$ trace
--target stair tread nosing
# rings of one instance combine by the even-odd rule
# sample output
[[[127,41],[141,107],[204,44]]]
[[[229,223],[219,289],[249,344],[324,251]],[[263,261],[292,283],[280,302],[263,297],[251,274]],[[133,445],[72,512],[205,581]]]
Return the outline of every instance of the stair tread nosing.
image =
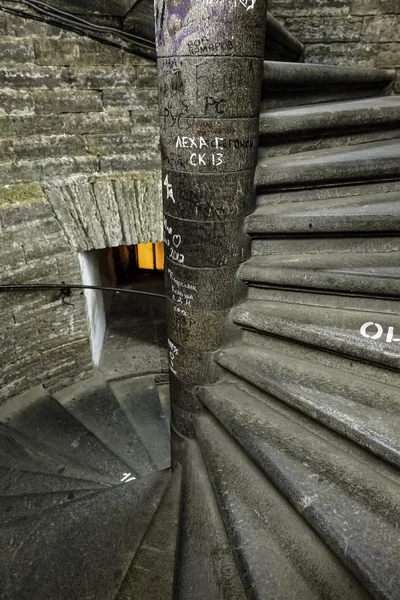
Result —
[[[368,312],[364,310],[341,309],[293,303],[283,303],[265,300],[249,300],[232,309],[232,318],[238,324],[246,328],[256,330],[336,353],[398,370],[400,369],[400,347],[397,341],[400,332],[400,315],[395,313]],[[356,306],[357,298],[351,301]]]
[[[269,203],[269,195],[262,195],[258,197],[258,205],[253,214],[248,216],[246,220],[246,231],[255,238],[256,235],[304,233],[309,236],[318,233],[361,232],[397,231],[400,226],[400,191],[394,191],[338,198],[329,198],[322,200],[313,200],[303,199],[303,194],[298,201],[275,203]]]
[[[397,600],[400,586],[400,572],[397,567],[400,545],[398,526],[400,514],[400,487],[374,470],[307,429],[241,390],[230,389],[228,393],[214,386],[200,392],[203,401],[211,412],[265,473],[272,482],[323,540],[342,563],[346,566],[374,597],[389,600]]]
[[[243,579],[250,597],[283,600],[293,597],[303,600],[326,598],[339,600],[340,598],[365,599],[369,596],[289,503],[211,416],[196,418],[196,431],[228,535],[236,556],[236,562],[240,565]]]
[[[267,149],[260,148],[255,182],[257,186],[275,188],[279,186],[290,188],[311,185],[350,181],[355,182],[400,177],[400,140],[390,140],[382,142],[373,142],[360,145],[309,151],[289,155],[269,158]]]
[[[283,136],[285,140],[290,136],[299,135],[304,136],[313,132],[323,132],[324,138],[332,130],[346,131],[358,129],[369,130],[375,126],[383,125],[388,126],[400,123],[400,96],[384,96],[372,98],[333,102],[271,109],[260,112],[260,133],[267,135],[266,142],[271,145],[268,141],[271,137]]]
[[[316,420],[400,468],[400,391],[398,387],[388,385],[303,359],[263,348],[247,345],[239,345],[219,352],[216,356],[217,362],[223,367],[246,381],[290,406]]]
[[[181,509],[179,527],[179,540],[174,587],[176,600],[198,600],[224,598],[234,598],[238,600],[246,600],[246,596],[233,554],[211,485],[206,467],[197,443],[193,441],[187,441],[183,461]]]
[[[240,266],[239,276],[243,281],[259,285],[269,285],[305,289],[322,289],[355,293],[389,295],[400,295],[400,252],[378,253],[342,254],[311,254],[254,256]]]

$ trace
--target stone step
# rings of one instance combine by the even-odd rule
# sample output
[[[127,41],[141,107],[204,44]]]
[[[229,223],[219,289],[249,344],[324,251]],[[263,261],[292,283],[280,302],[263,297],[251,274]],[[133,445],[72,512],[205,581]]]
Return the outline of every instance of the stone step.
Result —
[[[0,421],[29,437],[33,444],[37,439],[47,448],[47,452],[52,457],[55,450],[74,462],[78,462],[87,467],[89,475],[97,481],[112,484],[119,483],[127,469],[127,465],[123,462],[113,453],[79,421],[74,417],[41,386],[37,386],[15,398],[0,408]]]
[[[284,292],[287,297],[286,301],[256,300],[249,300],[231,310],[233,320],[244,328],[279,337],[320,349],[393,369],[400,370],[400,314],[395,302],[388,303],[390,308],[385,312],[380,306],[382,301],[371,299],[346,298],[347,308],[339,308],[307,303],[307,292],[303,304],[296,302],[296,292]],[[290,303],[292,293],[294,297]],[[365,304],[370,305],[366,309]]]
[[[109,600],[115,597],[164,492],[168,479],[168,473],[153,473],[142,479],[76,500],[29,518],[2,525],[0,529],[0,541],[2,549],[0,560],[0,595],[4,600],[48,598],[59,600],[67,598],[95,598],[99,600]]]
[[[77,490],[100,490],[109,489],[106,485],[80,479],[76,479],[50,474],[40,473],[0,467],[0,495],[5,496],[20,496],[26,494],[36,494],[69,491],[74,492]]]
[[[395,71],[370,68],[349,67],[289,62],[264,61],[264,67],[262,101],[262,109],[309,104],[389,94],[393,87],[395,79]]]
[[[370,596],[339,561],[319,537],[308,525],[273,484],[249,459],[243,451],[221,426],[211,416],[196,418],[196,432],[229,538],[235,553],[236,563],[240,566],[246,590],[252,590],[251,597],[284,600],[290,597],[302,599],[366,599]],[[234,386],[216,386],[201,392],[205,402],[213,411],[214,403],[218,406],[221,394],[223,403],[225,393],[233,400],[242,398]]]
[[[182,484],[182,506],[179,525],[179,541],[175,577],[175,600],[198,600],[231,598],[237,600],[246,600],[247,597],[238,571],[217,502],[200,449],[195,441],[186,442]]]
[[[140,546],[131,564],[117,596],[116,600],[169,600],[173,598],[173,592],[175,561],[177,542],[181,487],[181,470],[179,465],[174,471],[165,493],[147,530]]]
[[[72,491],[52,492],[33,494],[28,494],[9,496],[2,496],[0,493],[0,525],[21,519],[26,519],[51,508],[63,505],[73,500],[78,499],[96,492],[96,490],[85,491],[83,490],[76,490]]]
[[[125,474],[126,480],[132,477],[142,476],[156,469],[138,434],[132,426],[125,412],[119,403],[108,383],[98,373],[90,378],[72,385],[54,394],[57,401],[63,406],[95,436],[128,466]]]
[[[268,195],[258,196],[258,205],[254,213],[247,217],[246,222],[247,233],[254,237],[261,235],[280,235],[303,234],[311,235],[323,233],[328,234],[342,233],[397,232],[400,227],[400,190],[395,191],[354,195],[339,198],[329,197],[322,199],[313,199],[308,192],[296,192],[287,195],[287,202],[283,194],[279,203]]]
[[[262,111],[260,115],[260,144],[269,155],[290,154],[303,151],[345,145],[355,145],[376,140],[400,138],[400,96],[384,96],[375,98],[330,102],[292,107],[279,108]]]
[[[400,467],[400,391],[398,387],[362,377],[328,366],[298,357],[295,353],[279,353],[275,349],[243,344],[217,352],[216,359],[218,364],[253,385],[353,441],[387,461]]]
[[[376,142],[359,145],[312,151],[271,158],[267,156],[267,151],[260,147],[259,154],[259,160],[256,172],[256,185],[261,190],[304,188],[319,186],[329,186],[365,182],[399,179],[400,175],[400,140],[390,140],[383,142]]]
[[[239,270],[239,277],[247,283],[258,286],[297,289],[327,290],[333,292],[398,297],[400,293],[400,252],[377,253],[343,254],[328,253],[319,255],[310,254],[276,255],[254,256],[242,265]]]
[[[229,388],[218,391],[218,386],[213,386],[200,397],[214,416],[262,470],[265,475],[337,557],[374,598],[397,599],[400,582],[400,573],[397,567],[400,548],[398,525],[400,514],[400,488],[396,483],[354,456],[348,449],[347,441],[343,448],[328,441],[313,432],[312,421],[310,428],[289,418],[280,411],[278,402],[269,397],[265,403],[241,390]],[[338,586],[344,579],[332,577]],[[352,597],[342,593],[338,590],[338,597]],[[212,433],[207,431],[204,437],[208,440]],[[224,478],[222,471],[214,476]],[[319,578],[313,577],[314,587]],[[241,489],[246,490],[247,485],[243,484]],[[214,452],[218,457],[218,448]]]
[[[170,440],[167,425],[163,413],[156,385],[153,377],[128,378],[120,381],[110,382],[110,388],[124,411],[131,425],[136,432],[157,470],[162,470],[170,467]]]

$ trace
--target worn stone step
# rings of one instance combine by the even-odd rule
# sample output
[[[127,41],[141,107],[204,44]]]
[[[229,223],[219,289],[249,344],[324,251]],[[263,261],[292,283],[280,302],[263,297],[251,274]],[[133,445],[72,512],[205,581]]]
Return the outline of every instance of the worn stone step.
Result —
[[[343,564],[367,590],[373,597],[388,600],[397,600],[400,583],[400,573],[397,567],[400,548],[398,525],[400,514],[400,488],[396,483],[340,447],[313,433],[312,429],[289,418],[273,407],[274,403],[272,398],[265,403],[238,389],[218,390],[218,386],[213,386],[201,397],[207,407],[263,471],[268,478],[288,500]]]
[[[267,256],[306,254],[311,255],[341,255],[341,260],[344,262],[349,259],[351,255],[392,254],[400,251],[400,238],[392,232],[388,235],[373,235],[374,231],[371,235],[314,235],[304,236],[306,235],[260,237],[252,240],[251,250],[253,256]]]
[[[324,102],[389,94],[393,87],[395,79],[395,71],[370,68],[349,67],[302,63],[265,61],[264,65],[262,103],[262,110],[283,106],[294,106]]]
[[[260,115],[260,144],[269,156],[294,153],[323,148],[346,145],[351,146],[372,141],[396,138],[400,138],[400,98],[396,96],[384,96],[373,98],[330,102],[292,107],[279,108],[262,111]]]
[[[47,599],[60,600],[67,598],[95,598],[99,600],[109,600],[115,596],[129,567],[161,498],[168,480],[168,473],[153,473],[142,479],[95,494],[46,511],[33,517],[4,525],[0,529],[0,539],[2,550],[0,561],[0,594],[3,600],[14,600],[22,597],[27,600]]]
[[[266,194],[258,197],[258,205],[253,214],[248,216],[246,220],[246,229],[249,234],[254,237],[261,235],[279,235],[302,234],[313,235],[323,233],[348,233],[397,232],[400,227],[400,190],[390,192],[372,193],[336,198],[313,199],[303,192],[296,192],[290,195],[286,203],[282,197],[280,204],[275,202]]]
[[[33,494],[28,494],[9,496],[2,496],[0,491],[0,525],[14,521],[31,517],[48,509],[63,505],[75,499],[81,498],[89,494],[96,493],[96,490],[74,490],[72,491],[52,492]]]
[[[237,600],[246,600],[246,596],[238,571],[220,512],[200,449],[195,441],[186,441],[183,467],[181,509],[179,527],[179,543],[176,563],[174,600],[196,600],[233,598]]]
[[[124,411],[131,425],[136,432],[158,470],[162,470],[170,467],[170,440],[167,425],[163,413],[156,385],[153,377],[141,377],[121,380],[110,383],[110,388]]]
[[[359,294],[385,296],[400,296],[400,252],[378,253],[340,254],[341,253],[277,255],[253,256],[240,267],[238,275],[244,281],[252,285],[296,289],[310,289]]]
[[[46,448],[51,456],[54,451],[60,452],[67,457],[88,467],[89,474],[99,481],[112,484],[119,483],[128,467],[96,437],[74,417],[41,386],[37,386],[6,403],[0,410],[0,420],[16,430],[25,434],[33,441],[39,439]]]
[[[34,439],[17,430],[0,422],[0,466],[9,469],[16,469],[24,471],[31,471],[35,473],[49,473],[60,476],[81,479],[87,481],[100,483],[103,478],[103,483],[107,483],[107,477],[102,477],[100,473],[93,470],[82,463],[50,447],[41,441],[41,438]]]
[[[65,408],[128,466],[126,473],[127,478],[144,475],[154,470],[155,466],[136,431],[132,426],[125,412],[120,405],[108,383],[100,375],[97,374],[90,378],[72,385],[53,395]]]
[[[37,494],[55,492],[83,490],[102,490],[107,489],[111,486],[94,482],[49,474],[0,467],[0,494],[3,496],[10,496],[28,494]]]
[[[243,344],[217,352],[216,359],[221,366],[259,388],[355,442],[384,459],[400,467],[400,387],[386,384],[331,367],[300,358],[296,354],[280,353],[273,349],[263,348]]]
[[[211,416],[196,418],[196,432],[229,538],[249,597],[282,600],[293,597],[303,600],[325,598],[333,600],[342,598],[365,599],[371,597],[340,562],[271,482],[249,459],[240,447]],[[234,386],[216,386],[215,391],[212,387],[205,392],[212,398],[214,394],[229,393],[230,397],[237,398],[237,391]]]
[[[181,488],[181,470],[179,465],[174,471],[164,495],[136,553],[116,598],[116,600],[130,600],[134,599],[147,600],[172,600],[179,517]]]
[[[270,158],[262,147],[259,151],[259,160],[256,172],[256,184],[260,190],[279,188],[288,189],[341,184],[339,185],[361,182],[370,182],[400,178],[400,140],[389,140],[389,141],[368,143],[356,146],[347,146],[336,148],[312,151]]]
[[[266,300],[249,300],[232,309],[232,317],[235,322],[245,328],[288,339],[303,344],[394,369],[400,371],[400,314],[390,310],[386,312],[379,308],[381,301],[377,299],[364,299],[371,307],[363,307],[363,299],[353,298],[346,299],[347,308],[339,308],[306,304],[307,300],[302,304],[296,304],[295,292],[291,304],[290,299],[291,293],[286,292],[288,297],[285,302]],[[392,302],[390,308],[396,303]]]

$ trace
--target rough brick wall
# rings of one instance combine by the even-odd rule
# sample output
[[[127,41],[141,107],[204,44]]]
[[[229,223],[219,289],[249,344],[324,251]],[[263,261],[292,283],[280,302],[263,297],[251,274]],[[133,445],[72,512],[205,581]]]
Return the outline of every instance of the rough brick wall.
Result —
[[[286,25],[289,30],[305,44],[305,61],[329,64],[366,66],[385,68],[394,68],[400,71],[400,0],[270,0],[270,9],[273,15]],[[396,90],[400,92],[399,83]]]
[[[77,252],[93,249],[162,239],[162,216],[159,167],[157,96],[154,65],[120,50],[45,24],[0,12],[0,283],[81,282]],[[63,305],[57,292],[0,294],[0,334],[2,345],[0,352],[0,402],[41,381],[52,387],[60,387],[91,369],[89,337],[83,295],[74,292],[71,306]]]

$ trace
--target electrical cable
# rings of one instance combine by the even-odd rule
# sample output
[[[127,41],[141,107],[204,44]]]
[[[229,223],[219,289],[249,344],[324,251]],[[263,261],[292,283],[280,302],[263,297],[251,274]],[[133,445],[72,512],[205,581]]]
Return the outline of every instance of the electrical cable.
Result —
[[[47,19],[52,20],[52,24],[60,26],[60,24],[64,26],[80,33],[85,33],[89,32],[96,33],[102,33],[114,36],[122,40],[127,43],[131,43],[147,52],[155,53],[155,44],[147,39],[135,34],[124,32],[112,27],[92,23],[80,17],[64,11],[60,9],[54,8],[38,0],[7,0],[7,4],[13,3],[21,5],[22,4],[35,11]],[[28,14],[0,3],[0,8],[7,12],[11,12],[26,17],[33,17],[30,13]]]

